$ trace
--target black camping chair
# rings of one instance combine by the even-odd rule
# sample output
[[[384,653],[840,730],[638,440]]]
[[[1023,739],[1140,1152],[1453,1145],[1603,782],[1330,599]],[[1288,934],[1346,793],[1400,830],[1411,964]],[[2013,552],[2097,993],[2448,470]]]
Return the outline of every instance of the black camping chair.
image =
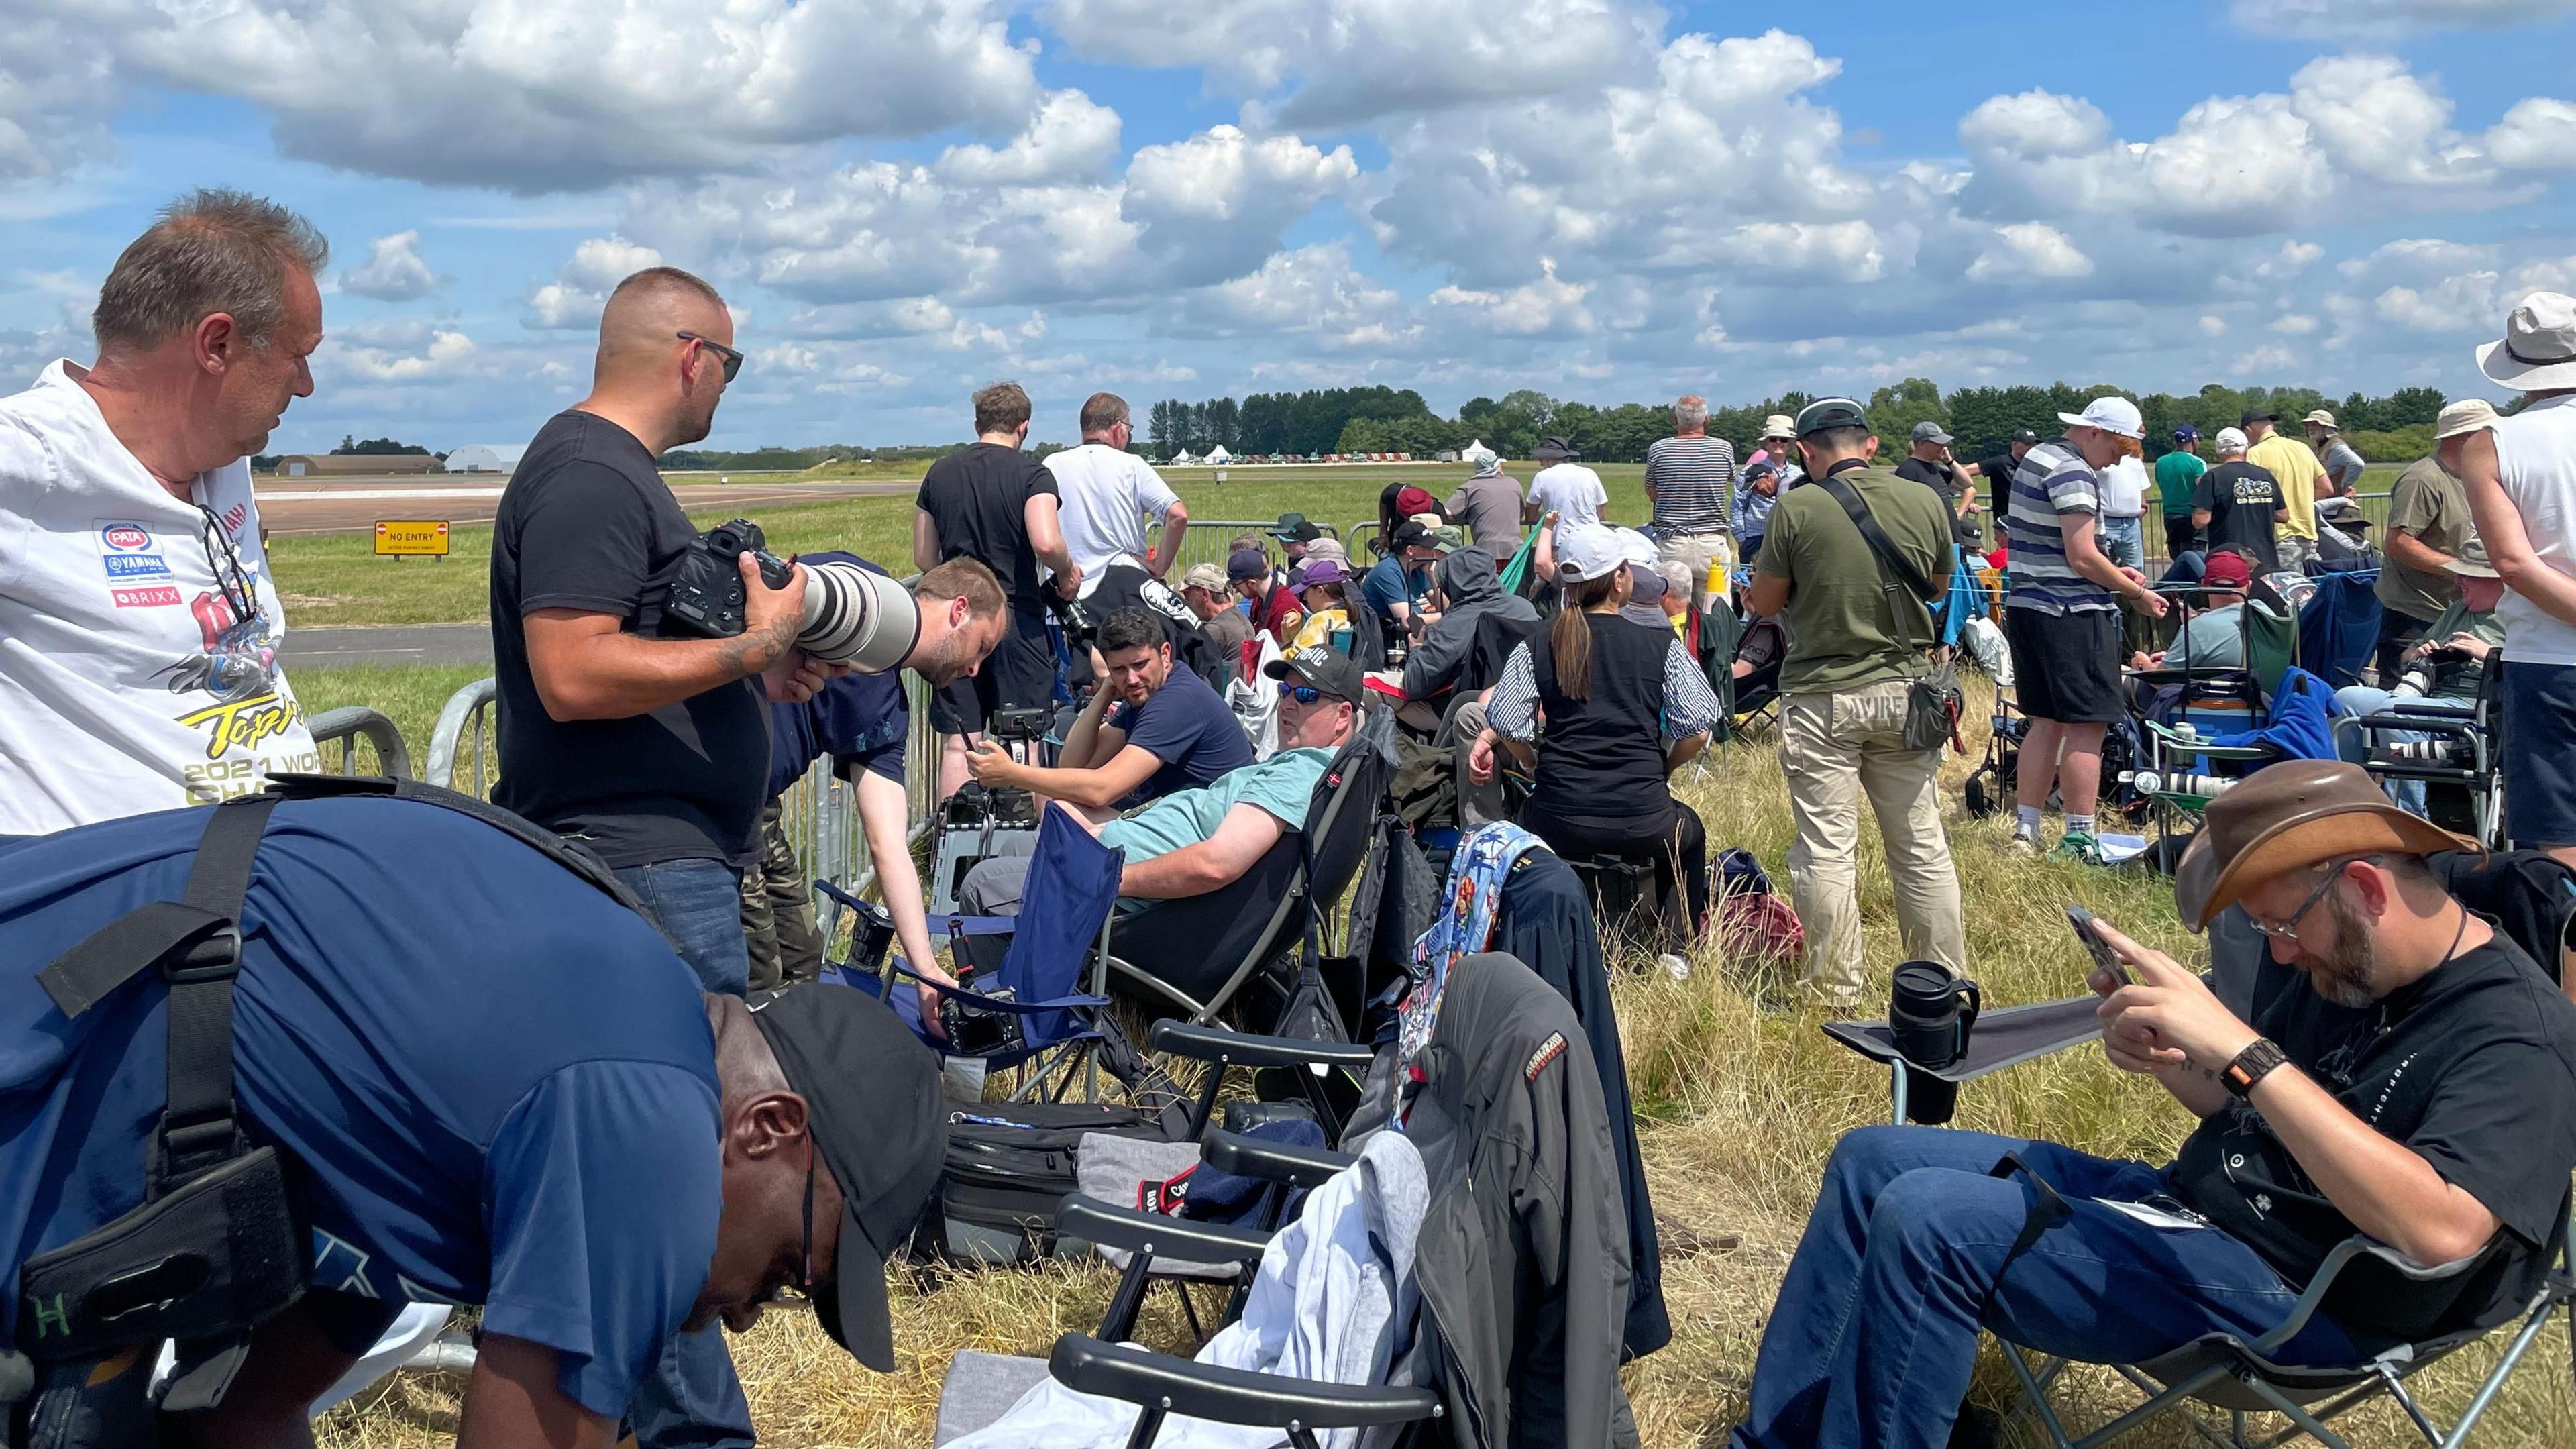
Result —
[[[2364,769],[2377,780],[2422,782],[2427,817],[2492,847],[2503,844],[2501,763],[2504,745],[2498,688],[2502,661],[2498,653],[2482,673],[2471,709],[2465,713],[2412,697],[2393,699],[2379,712],[2358,720]],[[2397,739],[2400,734],[2422,738]]]
[[[1303,830],[1288,831],[1235,883],[1204,895],[1158,903],[1119,920],[1116,952],[1109,960],[1111,990],[1139,1001],[1151,1012],[1205,1025],[1240,1012],[1248,988],[1300,940],[1314,912],[1338,904],[1363,861],[1371,828],[1394,768],[1393,715],[1384,709],[1371,709],[1314,788]]]

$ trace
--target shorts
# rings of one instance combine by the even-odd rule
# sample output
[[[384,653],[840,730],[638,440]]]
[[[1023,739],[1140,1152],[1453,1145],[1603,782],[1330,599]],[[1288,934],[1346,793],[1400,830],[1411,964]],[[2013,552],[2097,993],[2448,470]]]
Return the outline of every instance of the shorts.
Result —
[[[2121,625],[2117,610],[2092,610],[2057,615],[2026,607],[2006,607],[2005,632],[2014,670],[2017,708],[2033,718],[2073,724],[2111,724],[2124,718],[2119,650]]]
[[[1002,708],[1052,707],[1058,671],[1054,648],[1047,635],[1044,617],[1025,614],[1013,608],[1012,625],[974,675],[961,678],[933,693],[930,705],[930,723],[938,733],[954,735],[981,733],[990,715]]]
[[[2500,681],[2502,767],[2506,835],[2517,848],[2545,849],[2576,845],[2576,666],[2505,662]]]

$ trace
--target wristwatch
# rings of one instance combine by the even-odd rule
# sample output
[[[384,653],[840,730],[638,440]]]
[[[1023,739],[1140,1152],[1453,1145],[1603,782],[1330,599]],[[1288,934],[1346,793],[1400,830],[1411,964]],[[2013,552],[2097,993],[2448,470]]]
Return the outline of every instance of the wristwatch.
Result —
[[[2219,1075],[2228,1093],[2241,1100],[2247,1100],[2255,1085],[2272,1071],[2288,1062],[2286,1055],[2280,1046],[2268,1039],[2259,1038],[2241,1051]]]

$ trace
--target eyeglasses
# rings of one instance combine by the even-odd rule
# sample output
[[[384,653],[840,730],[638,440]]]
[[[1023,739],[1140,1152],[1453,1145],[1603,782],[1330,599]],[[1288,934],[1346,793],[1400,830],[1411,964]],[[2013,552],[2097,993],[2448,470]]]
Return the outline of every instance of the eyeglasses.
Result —
[[[1314,686],[1281,681],[1277,684],[1282,699],[1291,699],[1303,706],[1311,706],[1319,702],[1323,697],[1322,691]]]
[[[2252,921],[2256,929],[2269,938],[2299,943],[2298,930],[2306,915],[2312,913],[2342,876],[2346,866],[2365,857],[2353,856],[2331,862],[2324,878],[2289,919],[2277,925],[2257,919]]]
[[[693,332],[681,331],[675,334],[681,340],[701,345],[718,354],[722,360],[722,376],[728,384],[737,377],[745,360],[745,354],[735,349]]]

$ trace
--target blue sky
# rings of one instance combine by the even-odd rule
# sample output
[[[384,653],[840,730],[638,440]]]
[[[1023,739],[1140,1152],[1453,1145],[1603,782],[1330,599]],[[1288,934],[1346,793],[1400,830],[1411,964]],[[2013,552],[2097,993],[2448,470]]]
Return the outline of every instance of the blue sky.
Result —
[[[0,378],[90,350],[83,317],[113,256],[165,198],[201,183],[248,187],[304,210],[333,241],[318,395],[295,406],[273,448],[325,447],[349,431],[445,447],[522,438],[583,389],[598,298],[623,272],[658,259],[701,271],[727,293],[752,364],[717,420],[717,444],[933,441],[962,435],[969,389],[1010,375],[1039,399],[1038,436],[1069,441],[1079,399],[1106,387],[1135,401],[1365,382],[1417,387],[1439,408],[1521,387],[1600,402],[1870,388],[1914,374],[1950,385],[2061,379],[2179,390],[2213,381],[2480,392],[2469,354],[2525,290],[2576,289],[2576,0],[2210,0],[2206,3],[1759,6],[1588,0],[747,0],[558,5],[542,0],[35,0],[0,40]]]

